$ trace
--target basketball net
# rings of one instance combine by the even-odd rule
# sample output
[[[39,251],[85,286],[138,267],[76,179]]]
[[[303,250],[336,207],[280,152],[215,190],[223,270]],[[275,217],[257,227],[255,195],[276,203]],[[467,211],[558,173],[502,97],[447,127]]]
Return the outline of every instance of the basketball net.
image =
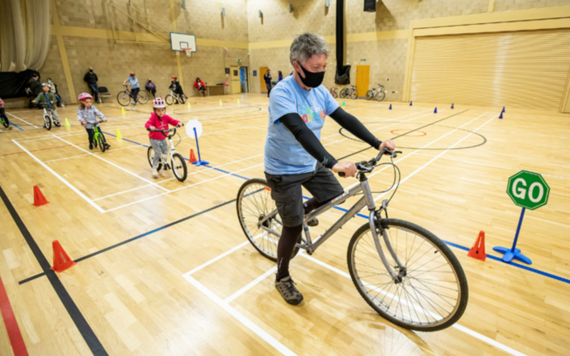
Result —
[[[191,48],[185,48],[183,49],[187,56],[190,57],[191,55]]]

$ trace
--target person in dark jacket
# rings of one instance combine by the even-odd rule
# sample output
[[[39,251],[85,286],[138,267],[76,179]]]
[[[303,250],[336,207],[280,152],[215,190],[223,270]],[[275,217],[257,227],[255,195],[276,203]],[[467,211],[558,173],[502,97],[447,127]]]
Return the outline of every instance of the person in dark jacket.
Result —
[[[180,84],[175,75],[174,75],[170,78],[172,78],[171,84],[169,87],[170,91],[171,90],[180,97],[184,94],[183,90]],[[175,104],[179,104],[177,98]]]
[[[152,82],[151,78],[149,78],[147,84],[146,82],[145,89],[154,96],[153,97],[153,98],[157,98],[155,97],[156,91],[156,85]]]
[[[42,86],[40,82],[39,81],[39,75],[37,72],[33,74],[32,77],[29,82],[31,91],[33,96],[35,97],[41,93],[42,91]]]
[[[99,99],[98,96],[98,84],[97,86],[98,79],[97,75],[94,72],[92,67],[90,67],[88,72],[86,73],[84,77],[84,81],[87,82],[88,85],[91,90],[92,94],[96,103]]]

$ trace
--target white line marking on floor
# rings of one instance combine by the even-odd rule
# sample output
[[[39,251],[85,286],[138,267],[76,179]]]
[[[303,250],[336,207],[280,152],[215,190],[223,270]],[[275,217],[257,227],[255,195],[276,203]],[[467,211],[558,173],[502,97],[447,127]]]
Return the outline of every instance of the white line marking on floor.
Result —
[[[23,122],[27,123],[27,124],[36,128],[37,128],[39,127],[29,122],[22,119],[17,116],[7,112],[5,113]]]

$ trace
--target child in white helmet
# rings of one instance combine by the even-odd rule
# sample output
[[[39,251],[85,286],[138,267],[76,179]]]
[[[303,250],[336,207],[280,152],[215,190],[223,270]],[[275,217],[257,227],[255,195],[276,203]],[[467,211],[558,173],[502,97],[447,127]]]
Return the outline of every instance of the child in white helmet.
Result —
[[[153,100],[153,112],[145,125],[146,128],[150,130],[168,130],[170,125],[180,127],[180,121],[176,120],[165,114],[167,106],[163,98],[159,97]],[[152,166],[152,175],[154,178],[158,178],[158,174],[157,169],[162,154],[164,161],[168,152],[168,145],[165,141],[166,137],[162,132],[150,131],[149,133],[150,143],[155,153]]]
[[[93,147],[95,131],[94,127],[99,127],[99,124],[97,118],[100,118],[103,122],[107,121],[104,116],[97,108],[91,104],[93,99],[91,95],[87,93],[81,93],[78,98],[79,103],[78,114],[78,119],[83,126],[85,127],[88,134],[89,142],[89,149],[92,151]],[[100,129],[99,130],[103,138],[105,146],[107,149],[111,147],[106,141],[105,137]]]

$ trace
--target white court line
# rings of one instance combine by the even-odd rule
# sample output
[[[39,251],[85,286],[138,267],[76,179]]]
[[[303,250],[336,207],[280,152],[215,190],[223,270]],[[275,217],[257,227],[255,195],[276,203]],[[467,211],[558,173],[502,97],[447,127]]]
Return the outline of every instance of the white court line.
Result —
[[[276,272],[277,270],[277,266],[275,266],[269,270],[248,284],[230,296],[224,300],[224,302],[229,304],[230,303],[244,293],[259,283],[268,276]]]
[[[536,136],[550,137],[553,138],[570,139],[570,137],[555,136],[549,135],[539,134],[533,133],[517,132],[502,130],[493,129],[493,132],[503,132],[517,134],[529,135]]]
[[[87,197],[80,191],[72,185],[66,180],[49,167],[26,149],[24,147],[14,140],[12,140],[13,142],[40,164],[76,193],[101,213],[105,212],[101,207],[96,204],[90,199]]]
[[[478,339],[495,347],[513,355],[518,356],[525,356],[525,354],[511,348],[496,341],[478,333],[458,324],[454,324],[453,327]],[[305,258],[340,275],[345,277],[351,280],[351,276],[348,273],[344,272],[317,259],[304,253],[299,254]]]
[[[119,192],[95,199],[92,200],[95,201],[96,201],[108,198],[114,196],[122,194],[136,190],[147,187],[151,186],[151,184],[148,184],[146,185],[134,188],[124,191]]]
[[[248,319],[228,304],[222,300],[207,288],[190,276],[184,276],[185,279],[231,315],[249,329],[256,334],[282,354],[288,356],[296,356],[296,354],[282,344],[257,325]]]
[[[520,171],[520,169],[498,166],[475,162],[460,160],[445,157],[444,159],[472,165],[476,165],[502,169],[516,171]],[[570,177],[563,177],[551,175],[549,175],[541,173],[542,176],[545,176],[560,179],[570,180]],[[419,153],[418,155],[420,155],[428,157],[434,157],[429,155]]]
[[[30,122],[24,120],[10,113],[6,112],[6,114],[7,114],[14,117],[15,118],[23,122],[27,123],[27,124],[36,128],[37,128],[39,127],[35,125],[30,123]]]
[[[189,276],[200,270],[217,261],[228,255],[241,248],[248,244],[249,242],[247,239],[246,241],[240,244],[220,255],[197,267],[190,271],[184,274],[183,277]]]
[[[168,192],[170,192],[171,191],[151,181],[144,178],[117,165],[88,151],[74,144],[59,137],[54,135],[56,138],[89,154],[96,158],[97,158],[123,171],[148,183]]]
[[[89,155],[89,154],[86,153],[86,154],[79,155],[68,157],[57,159],[49,160],[43,162],[46,163],[57,161],[65,160],[74,158],[81,157]],[[115,151],[126,149],[129,149],[139,147],[137,146],[128,146],[130,147],[125,147],[113,149],[113,153]],[[93,153],[94,155],[103,154],[100,152],[96,152],[98,153]],[[19,142],[21,142],[20,140]]]

